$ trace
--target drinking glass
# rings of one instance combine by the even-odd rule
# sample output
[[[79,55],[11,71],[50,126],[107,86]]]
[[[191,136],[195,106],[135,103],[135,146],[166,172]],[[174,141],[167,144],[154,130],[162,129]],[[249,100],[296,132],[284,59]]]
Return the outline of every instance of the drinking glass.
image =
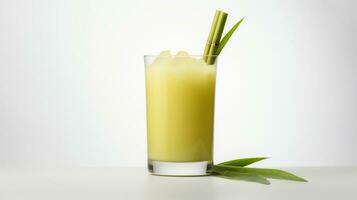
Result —
[[[156,175],[179,176],[200,176],[210,174],[213,164],[213,145],[214,123],[214,107],[217,57],[213,56],[207,57],[200,55],[173,56],[144,55],[145,68],[146,90],[147,132],[148,158],[148,168],[151,173]],[[204,60],[213,59],[213,64],[208,65]]]

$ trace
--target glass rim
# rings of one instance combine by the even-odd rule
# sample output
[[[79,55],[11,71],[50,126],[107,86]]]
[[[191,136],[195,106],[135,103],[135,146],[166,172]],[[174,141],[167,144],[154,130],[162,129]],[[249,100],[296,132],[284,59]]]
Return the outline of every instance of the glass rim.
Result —
[[[200,54],[202,55],[196,54],[180,55],[176,56],[178,55],[165,55],[155,54],[157,55],[153,54],[148,54],[144,55],[144,58],[149,57],[159,57],[157,56],[165,57],[169,57],[173,58],[180,57],[197,57],[195,58],[200,57],[218,57],[218,55],[204,55]]]

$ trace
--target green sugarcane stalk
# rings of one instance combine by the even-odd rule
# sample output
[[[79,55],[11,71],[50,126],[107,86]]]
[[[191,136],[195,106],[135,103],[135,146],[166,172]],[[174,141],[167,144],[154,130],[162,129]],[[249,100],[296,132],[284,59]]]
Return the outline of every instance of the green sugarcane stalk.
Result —
[[[207,41],[204,53],[204,59],[206,63],[210,65],[214,64],[217,55],[216,52],[218,48],[222,35],[227,18],[228,14],[224,12],[217,10],[212,24],[210,33],[208,38]]]

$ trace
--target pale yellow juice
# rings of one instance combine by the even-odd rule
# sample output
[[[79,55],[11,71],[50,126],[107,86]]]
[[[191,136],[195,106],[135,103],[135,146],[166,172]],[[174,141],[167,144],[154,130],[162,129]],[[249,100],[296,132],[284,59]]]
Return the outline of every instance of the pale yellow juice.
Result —
[[[190,57],[185,52],[179,52],[177,56],[172,56],[167,52],[163,53],[150,64],[146,65],[146,82],[148,133],[148,156],[150,160],[173,162],[213,161],[213,133],[215,84],[216,74],[216,65],[207,65],[202,59]]]

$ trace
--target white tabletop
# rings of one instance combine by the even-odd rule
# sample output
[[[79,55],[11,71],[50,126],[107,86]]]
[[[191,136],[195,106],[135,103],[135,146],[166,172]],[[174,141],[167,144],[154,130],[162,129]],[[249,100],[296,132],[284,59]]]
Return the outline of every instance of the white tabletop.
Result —
[[[24,199],[29,200],[55,200],[59,199],[64,200],[85,200],[98,199],[102,200],[141,199],[165,200],[182,199],[188,200],[193,199],[203,200],[224,199],[246,200],[265,199],[284,199],[288,200],[301,199],[349,199],[353,200],[357,199],[357,168],[293,168],[288,170],[301,176],[308,179],[309,183],[304,183],[273,180],[271,185],[264,185],[247,182],[230,180],[214,177],[162,177],[149,175],[145,168],[86,168],[64,169],[4,169],[0,170],[0,200]]]

